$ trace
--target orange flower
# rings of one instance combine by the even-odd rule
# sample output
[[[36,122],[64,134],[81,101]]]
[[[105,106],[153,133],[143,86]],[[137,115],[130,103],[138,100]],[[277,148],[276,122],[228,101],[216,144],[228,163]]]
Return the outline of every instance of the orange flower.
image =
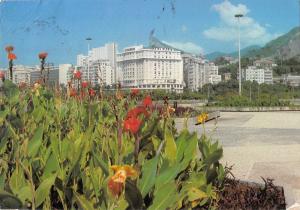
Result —
[[[131,89],[131,95],[134,96],[138,95],[139,93],[139,89],[135,88]]]
[[[70,95],[71,97],[75,97],[77,94],[75,89],[73,88],[71,88],[70,91]]]
[[[91,88],[90,88],[88,92],[89,92],[89,96],[92,97],[94,97],[96,94],[95,90]]]
[[[81,73],[78,69],[77,71],[74,71],[74,78],[80,80],[81,78]]]
[[[6,52],[11,53],[14,49],[15,48],[11,45],[5,47]]]
[[[133,134],[137,133],[139,129],[141,124],[141,120],[138,119],[134,117],[131,117],[127,119],[124,122],[124,130],[127,131],[131,132]]]
[[[144,106],[139,106],[137,107],[136,107],[128,111],[126,118],[126,119],[131,118],[137,118],[140,114],[144,114],[145,117],[149,117],[149,114]]]
[[[42,52],[38,54],[39,59],[45,59],[48,55],[48,53],[46,52]]]
[[[150,95],[148,95],[144,98],[143,103],[143,104],[145,107],[152,106],[152,100]]]
[[[127,165],[121,166],[114,165],[110,168],[114,171],[114,175],[108,179],[108,187],[111,192],[114,196],[120,196],[124,188],[125,183],[127,178],[130,177],[134,179],[136,179],[138,176],[138,172],[131,166]]]
[[[15,60],[17,58],[15,54],[13,53],[9,53],[8,55],[8,59],[11,60]]]
[[[81,84],[82,88],[87,88],[88,86],[88,82],[87,81],[83,81]]]

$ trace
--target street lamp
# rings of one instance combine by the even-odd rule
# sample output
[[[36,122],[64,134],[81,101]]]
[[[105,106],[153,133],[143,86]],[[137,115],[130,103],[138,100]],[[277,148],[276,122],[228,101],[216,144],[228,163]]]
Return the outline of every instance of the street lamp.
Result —
[[[241,62],[240,47],[240,18],[243,17],[243,14],[236,14],[235,17],[236,18],[238,19],[238,46],[239,62],[239,94],[241,97],[242,90],[242,86],[241,82],[242,78],[241,73]]]
[[[90,45],[90,41],[93,39],[89,37],[87,38],[86,39],[88,46],[87,62],[87,66],[88,70],[87,68],[88,72],[87,70],[88,76],[87,77],[89,82],[90,82],[89,71],[89,57]]]

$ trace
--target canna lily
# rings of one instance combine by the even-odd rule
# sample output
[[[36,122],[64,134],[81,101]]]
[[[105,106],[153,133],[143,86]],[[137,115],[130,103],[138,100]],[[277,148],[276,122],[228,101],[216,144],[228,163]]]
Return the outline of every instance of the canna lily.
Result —
[[[140,106],[136,107],[128,111],[126,118],[126,119],[133,118],[137,118],[140,114],[144,114],[145,117],[148,117],[149,115],[149,114],[144,106]]]
[[[88,86],[88,82],[87,81],[83,81],[81,84],[82,88],[87,88]]]
[[[39,90],[41,86],[40,83],[36,82],[36,84],[35,82],[32,90],[33,94],[34,92],[36,96],[39,96],[40,94]]]
[[[89,96],[92,97],[94,97],[96,94],[95,90],[91,88],[90,88],[88,92],[89,92]]]
[[[8,53],[8,60],[15,60],[17,58],[15,54],[13,53]]]
[[[202,124],[206,122],[208,118],[208,114],[204,112],[202,114],[197,117],[197,122]]]
[[[70,91],[69,95],[71,96],[69,97],[75,97],[77,94],[75,89],[73,88],[71,88]]]
[[[80,80],[81,78],[81,73],[78,69],[77,71],[74,71],[74,78]]]
[[[114,171],[114,175],[108,179],[108,187],[111,192],[114,196],[120,196],[124,188],[125,183],[127,178],[130,177],[135,180],[138,176],[138,172],[131,166],[127,165],[121,166],[114,165],[110,167]]]
[[[46,52],[42,52],[38,54],[39,59],[46,59],[46,58],[48,55],[48,53]]]
[[[148,95],[144,98],[143,103],[143,105],[146,107],[152,106],[152,100],[150,95]]]
[[[134,96],[138,95],[139,93],[139,89],[135,88],[131,89],[131,95]]]
[[[131,117],[129,118],[124,121],[124,130],[127,131],[132,132],[130,133],[135,134],[137,133],[139,129],[141,124],[141,120],[137,119],[139,118],[133,117]]]
[[[11,53],[14,49],[15,48],[11,45],[5,47],[6,52]]]

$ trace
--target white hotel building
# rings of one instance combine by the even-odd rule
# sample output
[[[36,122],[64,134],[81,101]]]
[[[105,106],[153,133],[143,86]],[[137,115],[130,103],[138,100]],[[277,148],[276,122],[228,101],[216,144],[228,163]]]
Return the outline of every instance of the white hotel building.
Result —
[[[184,84],[183,79],[183,61],[181,57],[181,52],[173,49],[165,48],[146,48],[142,45],[129,47],[124,49],[124,52],[117,55],[117,71],[118,73],[117,78],[121,83],[122,87],[127,88],[135,88],[151,90],[156,89],[161,89],[179,92],[182,92]]]

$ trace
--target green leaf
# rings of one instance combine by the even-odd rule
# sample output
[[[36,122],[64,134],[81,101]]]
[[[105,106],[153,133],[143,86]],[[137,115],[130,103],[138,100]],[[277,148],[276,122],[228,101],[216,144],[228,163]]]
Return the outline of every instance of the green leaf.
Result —
[[[125,198],[129,205],[130,209],[142,209],[143,205],[143,198],[141,193],[134,182],[132,180],[128,179],[126,180],[125,189]]]
[[[143,197],[145,197],[149,192],[154,185],[155,183],[156,178],[157,166],[159,158],[157,157],[147,161],[143,164],[142,173],[142,177],[138,182],[138,186],[140,190]]]
[[[164,185],[158,186],[155,186],[159,188],[154,191],[154,197],[152,205],[147,209],[151,210],[161,210],[166,209],[171,206],[172,206],[173,203],[177,202],[177,197],[178,197],[176,189],[176,186],[174,182],[170,182]]]
[[[191,188],[190,188],[187,194],[188,195],[188,199],[189,201],[200,200],[208,197],[206,193],[201,190],[194,187],[193,187]]]
[[[47,161],[45,165],[43,174],[42,179],[44,179],[48,177],[57,172],[57,171],[60,167],[58,161],[55,156],[54,153],[51,153],[51,154]]]
[[[49,195],[51,187],[54,183],[56,178],[56,174],[50,177],[49,177],[43,181],[42,182],[39,186],[36,191],[36,197],[35,199],[37,208],[39,206],[40,206]]]
[[[2,124],[5,120],[6,117],[9,112],[9,110],[7,109],[3,110],[5,111],[0,111],[0,124]]]
[[[29,141],[28,146],[28,156],[31,157],[31,158],[36,156],[42,143],[43,133],[43,126],[41,126],[36,129],[34,134],[31,140]]]
[[[84,210],[90,210],[95,209],[90,201],[88,201],[84,195],[81,195],[76,192],[74,192],[74,196],[76,200],[76,203]]]
[[[20,190],[16,192],[17,197],[23,202],[23,204],[25,203],[26,199],[30,201],[32,200],[32,194],[31,187],[29,185],[28,183],[28,185],[23,187],[19,189]]]
[[[10,176],[9,185],[13,193],[16,194],[16,192],[18,192],[20,188],[22,188],[25,184],[25,179],[23,169],[20,167],[16,167],[16,168],[13,172],[11,178]]]
[[[105,175],[108,176],[109,174],[108,165],[100,158],[93,152],[94,162],[95,166],[99,166],[102,170]]]
[[[171,161],[170,162],[174,163],[176,159],[176,153],[177,149],[176,144],[174,140],[174,138],[172,134],[169,129],[166,128],[165,133],[165,142],[166,140],[165,150],[166,158]]]

